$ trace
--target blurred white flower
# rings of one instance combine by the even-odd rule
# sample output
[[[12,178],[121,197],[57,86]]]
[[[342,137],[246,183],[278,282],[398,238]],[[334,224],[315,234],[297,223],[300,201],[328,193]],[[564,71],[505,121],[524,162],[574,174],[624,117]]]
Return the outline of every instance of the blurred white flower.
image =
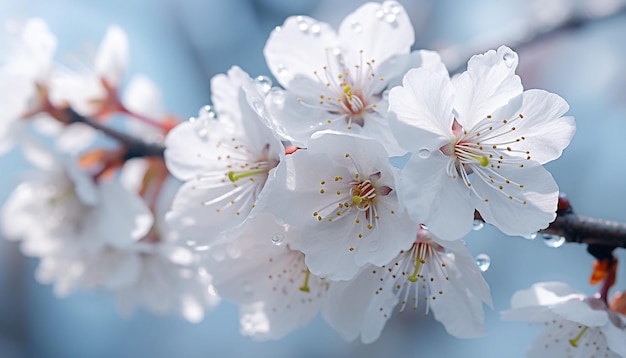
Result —
[[[222,242],[208,249],[209,270],[213,276],[213,283],[219,295],[240,304],[240,326],[242,334],[248,335],[257,340],[278,339],[296,329],[306,325],[317,313],[326,294],[329,282],[311,273],[304,262],[304,254],[297,250],[298,232],[290,226],[277,224],[272,214],[263,212],[247,222],[237,233],[230,233]]]
[[[53,56],[56,49],[56,39],[50,32],[45,22],[40,19],[31,19],[24,24],[17,43],[7,51],[6,60],[0,67],[0,106],[2,110],[0,117],[0,154],[4,153],[13,147],[23,136],[25,122],[23,119],[27,118],[34,114],[50,109],[48,94],[48,84],[52,63]]]
[[[415,239],[418,225],[410,219],[399,202],[395,171],[389,163],[388,156],[382,145],[375,140],[359,136],[332,132],[318,132],[310,139],[307,150],[301,149],[286,157],[277,170],[273,198],[269,207],[279,219],[297,228],[302,233],[299,247],[306,255],[306,264],[314,274],[334,280],[347,280],[355,276],[359,268],[369,263],[380,265],[388,263],[400,250],[409,248]]]
[[[314,131],[333,130],[363,135],[379,140],[392,156],[406,154],[393,137],[386,119],[388,106],[384,91],[395,85],[409,68],[422,66],[446,72],[437,53],[425,51],[409,52],[414,40],[414,31],[410,20],[403,7],[395,1],[387,1],[383,3],[367,3],[345,18],[341,24],[337,33],[327,24],[305,16],[289,17],[281,27],[277,27],[269,37],[264,50],[265,58],[272,73],[287,91],[276,89],[269,93],[266,104],[280,133],[297,145],[305,146]]]
[[[588,297],[575,291],[566,284],[559,282],[543,282],[535,284],[528,289],[516,292],[511,299],[511,310],[502,312],[501,316],[505,319],[526,321],[537,324],[542,324],[546,327],[535,339],[527,352],[527,357],[548,357],[552,358],[565,357],[579,358],[598,357],[626,357],[626,318],[623,314],[610,310],[603,300],[593,297]]]
[[[354,340],[360,335],[363,343],[370,343],[378,339],[387,321],[396,309],[401,313],[409,308],[415,312],[422,304],[425,316],[432,310],[434,317],[444,325],[448,333],[458,338],[471,338],[486,334],[482,304],[492,305],[489,288],[469,251],[462,242],[439,240],[421,228],[411,249],[401,251],[396,257],[387,264],[380,267],[372,265],[367,266],[351,281],[332,282],[322,313],[326,319],[345,339]]]
[[[55,102],[66,102],[76,111],[85,116],[102,116],[120,111],[124,108],[118,95],[118,91],[127,66],[128,56],[128,40],[126,34],[120,27],[114,25],[109,27],[91,65],[87,66],[79,72],[72,69],[55,71],[51,79],[53,90],[51,94]]]
[[[563,117],[569,106],[560,96],[541,90],[523,90],[519,77],[514,74],[518,62],[517,54],[505,46],[470,58],[468,70],[452,80],[447,76],[424,69],[410,70],[403,80],[403,85],[390,91],[390,123],[399,143],[413,154],[403,171],[403,179],[407,209],[414,219],[420,219],[435,234],[443,239],[458,239],[471,230],[475,209],[479,211],[486,222],[494,225],[508,235],[526,235],[546,227],[555,217],[558,194],[558,187],[551,175],[542,165],[559,157],[576,130],[573,117]]]

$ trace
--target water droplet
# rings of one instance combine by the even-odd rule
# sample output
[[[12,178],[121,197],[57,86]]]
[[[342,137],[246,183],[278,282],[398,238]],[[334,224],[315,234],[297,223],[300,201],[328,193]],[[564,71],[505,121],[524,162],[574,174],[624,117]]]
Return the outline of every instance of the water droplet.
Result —
[[[423,148],[419,150],[418,151],[417,153],[419,157],[425,159],[429,157],[430,155],[430,150],[426,149],[427,148]]]
[[[202,107],[201,107],[198,112],[198,117],[201,118],[205,117],[212,118],[216,118],[217,116],[217,114],[214,109],[211,105],[206,105]]]
[[[476,220],[476,218],[473,222],[473,227],[471,228],[475,231],[478,231],[482,229],[484,226],[484,222],[481,220]]]
[[[375,14],[377,18],[382,19],[385,13],[383,10],[377,10]]]
[[[535,232],[536,233],[527,234],[529,235],[524,235],[522,236],[523,238],[528,240],[532,240],[536,239],[536,238],[538,234]]]
[[[265,76],[259,76],[255,78],[254,82],[256,86],[261,92],[266,93],[270,90],[272,86],[272,82],[270,78]]]
[[[396,15],[392,13],[387,13],[385,16],[385,21],[391,24],[395,23],[396,19],[397,19],[397,15]]]
[[[209,250],[210,246],[208,245],[200,245],[195,247],[195,250],[200,252]]]
[[[274,233],[271,239],[272,243],[277,246],[280,246],[284,241],[284,234],[280,232],[275,232],[277,233]]]
[[[486,254],[482,253],[475,256],[475,262],[479,269],[483,272],[487,271],[489,268],[491,264],[491,260],[489,256]]]
[[[361,33],[363,29],[361,24],[357,21],[352,21],[351,25],[351,29],[356,33]]]
[[[537,236],[538,237],[543,239],[546,246],[554,248],[557,248],[563,245],[566,241],[565,237],[559,235],[547,233],[538,233]]]
[[[298,24],[298,29],[302,32],[307,32],[309,28],[309,24],[306,22],[304,20],[302,16],[298,16],[297,18]]]
[[[420,224],[421,228],[421,229],[425,230],[429,230],[427,226],[424,224]]]
[[[318,24],[313,24],[311,27],[311,33],[315,34],[315,35],[319,34],[321,30],[321,26]]]
[[[272,87],[268,93],[268,96],[273,103],[278,105],[282,105],[285,101],[285,92],[281,89],[277,87]]]
[[[376,240],[369,242],[369,251],[372,252],[377,251],[379,247],[378,241]]]
[[[253,285],[251,281],[246,280],[246,281],[243,282],[243,287],[244,292],[248,293],[252,292],[253,288]]]
[[[515,57],[513,53],[508,52],[503,55],[503,60],[506,66],[509,67],[513,66],[515,61]]]
[[[389,96],[389,94],[390,90],[388,89],[384,91],[383,90],[382,97],[384,100],[388,100]]]
[[[399,14],[400,12],[400,7],[396,5],[392,5],[394,6],[391,6],[390,11],[391,12],[394,14]]]
[[[289,73],[285,66],[283,64],[279,64],[278,67],[277,71],[279,76],[282,77],[284,77],[288,76]]]
[[[205,116],[202,116],[198,118],[195,118],[193,122],[194,122],[196,126],[195,128],[195,132],[199,139],[203,140],[204,141],[208,140],[210,133],[209,126],[210,128],[209,121],[210,121],[209,117]]]

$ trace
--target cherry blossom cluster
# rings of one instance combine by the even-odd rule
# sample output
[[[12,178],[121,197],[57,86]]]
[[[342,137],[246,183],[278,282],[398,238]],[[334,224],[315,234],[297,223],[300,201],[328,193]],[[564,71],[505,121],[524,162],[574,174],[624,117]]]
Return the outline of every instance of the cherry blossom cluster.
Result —
[[[125,312],[138,303],[157,313],[176,312],[195,322],[221,297],[239,303],[241,332],[256,339],[278,339],[306,324],[319,313],[344,338],[369,343],[378,339],[387,321],[397,312],[414,311],[435,317],[454,337],[469,338],[486,334],[482,304],[492,306],[489,287],[462,239],[472,228],[476,214],[508,235],[530,235],[546,227],[555,219],[559,194],[557,183],[543,165],[559,157],[575,133],[574,118],[566,116],[569,106],[560,96],[540,89],[525,90],[517,74],[518,54],[505,46],[471,57],[465,72],[451,77],[437,52],[413,50],[414,30],[404,9],[394,1],[365,4],[346,17],[337,29],[307,16],[293,16],[271,32],[264,49],[265,60],[278,86],[265,76],[253,78],[238,66],[211,79],[211,102],[186,122],[177,120],[163,111],[158,90],[145,76],[131,80],[122,97],[118,95],[128,56],[125,34],[117,27],[110,28],[87,74],[58,70],[52,62],[56,40],[39,19],[26,23],[14,55],[1,71],[5,110],[0,119],[1,148],[5,151],[17,142],[38,173],[21,181],[2,210],[2,227],[7,238],[20,240],[24,254],[41,258],[36,277],[63,295],[77,288],[99,287],[115,292]],[[591,342],[609,355],[624,355],[625,316],[600,300],[572,294],[560,284],[547,283],[516,294],[507,318],[549,323],[541,338],[574,334],[568,347],[545,343],[549,352],[584,357]],[[147,143],[163,143],[164,156],[143,156],[124,139],[129,137]],[[126,136],[112,135],[115,143],[96,141],[102,126],[122,128]],[[545,292],[546,300],[532,290]]]

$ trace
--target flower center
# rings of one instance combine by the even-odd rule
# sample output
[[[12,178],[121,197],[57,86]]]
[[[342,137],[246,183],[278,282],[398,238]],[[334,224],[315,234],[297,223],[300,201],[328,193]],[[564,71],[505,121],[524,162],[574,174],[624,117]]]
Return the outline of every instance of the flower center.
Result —
[[[319,103],[306,103],[302,98],[298,98],[298,102],[310,108],[322,109],[330,114],[331,118],[327,119],[328,125],[339,119],[345,120],[348,130],[352,129],[352,125],[356,124],[362,127],[365,122],[364,118],[366,114],[374,112],[378,101],[382,96],[382,90],[377,83],[385,81],[383,77],[376,78],[373,65],[376,60],[364,61],[362,49],[359,54],[359,63],[354,65],[354,70],[349,69],[343,56],[338,50],[326,49],[327,66],[323,66],[323,74],[313,71],[319,82],[325,85],[325,90],[319,93]]]
[[[376,197],[376,190],[370,179],[368,179],[355,185],[351,190],[352,197],[352,201],[358,210],[364,211],[368,210],[372,202]]]
[[[447,165],[446,171],[449,177],[453,179],[460,177],[468,188],[479,198],[487,202],[489,198],[479,195],[473,187],[469,175],[471,174],[478,177],[510,199],[526,205],[526,201],[516,198],[517,194],[524,188],[524,184],[514,182],[500,173],[500,169],[504,166],[509,168],[514,167],[521,169],[525,166],[524,162],[531,160],[530,151],[520,149],[517,144],[527,139],[523,136],[511,136],[516,130],[515,124],[525,117],[521,113],[512,119],[495,120],[490,114],[470,130],[465,130],[455,118],[451,128],[455,138],[449,143],[440,147],[440,151],[451,158]]]

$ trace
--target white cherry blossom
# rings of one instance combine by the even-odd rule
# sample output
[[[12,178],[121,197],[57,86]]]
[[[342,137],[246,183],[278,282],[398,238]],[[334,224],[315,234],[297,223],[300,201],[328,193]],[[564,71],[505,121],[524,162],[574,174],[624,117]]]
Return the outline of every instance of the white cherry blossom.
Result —
[[[506,46],[471,58],[466,72],[453,79],[426,69],[416,69],[409,71],[403,80],[403,85],[392,89],[390,93],[390,123],[399,143],[413,154],[403,171],[403,179],[407,208],[414,219],[419,219],[441,238],[453,240],[461,237],[471,229],[475,208],[484,219],[508,235],[526,235],[546,227],[555,217],[558,194],[558,188],[550,173],[541,165],[559,157],[575,132],[574,118],[562,116],[568,109],[567,103],[560,96],[541,90],[523,90],[519,77],[514,72],[517,65],[517,55]]]
[[[398,199],[395,171],[389,163],[387,154],[381,144],[374,140],[360,136],[330,132],[318,132],[311,139],[306,150],[302,149],[288,156],[278,169],[271,208],[281,220],[298,228],[301,232],[300,248],[306,255],[306,264],[314,274],[334,280],[347,280],[355,276],[359,268],[369,263],[380,265],[388,263],[400,250],[409,248],[414,240],[418,225],[410,220]]]
[[[20,241],[24,254],[41,258],[36,276],[40,282],[54,283],[57,295],[67,295],[76,288],[83,287],[117,285],[119,281],[126,282],[132,278],[137,266],[134,262],[123,259],[111,261],[107,252],[117,250],[125,253],[147,234],[153,223],[152,215],[143,201],[115,180],[110,180],[96,183],[90,175],[76,166],[75,159],[56,153],[52,166],[38,171],[31,179],[25,181],[15,189],[2,209],[1,216],[3,233],[7,238]],[[108,272],[105,276],[99,272]]]
[[[223,231],[238,226],[257,210],[261,209],[267,199],[263,189],[273,180],[274,170],[284,153],[283,145],[265,123],[248,104],[245,90],[250,91],[257,91],[252,81],[244,71],[234,66],[229,72],[227,80],[221,76],[219,81],[213,81],[213,92],[232,95],[227,98],[220,98],[215,104],[219,116],[216,120],[211,111],[192,121],[181,123],[167,135],[165,156],[168,168],[174,176],[186,181],[177,194],[168,217],[169,223],[188,239],[205,241],[217,236]]]
[[[126,34],[119,26],[114,25],[109,27],[103,39],[91,64],[87,64],[78,72],[72,69],[60,69],[55,71],[51,80],[55,91],[51,93],[55,102],[67,102],[75,110],[84,116],[98,116],[120,111],[123,107],[117,93],[126,70],[128,59],[128,40]]]
[[[368,265],[351,281],[334,282],[330,289],[322,312],[327,321],[346,339],[353,340],[360,336],[363,343],[370,343],[378,339],[388,319],[396,312],[402,313],[407,310],[422,311],[426,316],[431,310],[436,319],[444,325],[448,333],[458,338],[471,338],[486,334],[482,304],[492,305],[489,288],[469,251],[461,241],[446,241],[437,239],[424,229],[420,229],[414,244],[407,250],[403,250],[392,260],[388,264],[380,266]]]
[[[50,32],[47,25],[43,20],[35,18],[26,22],[14,46],[7,51],[6,60],[0,67],[0,106],[3,110],[0,116],[0,154],[5,153],[24,137],[25,119],[30,117],[34,114],[46,109],[48,104],[48,83],[52,65],[52,61],[56,48],[57,40]],[[46,116],[38,116],[37,122],[49,120]]]
[[[531,323],[544,325],[544,329],[533,341],[527,352],[527,357],[569,357],[573,358],[602,357],[626,357],[626,318],[623,314],[610,310],[605,302],[599,298],[589,297],[575,291],[565,283],[557,282],[540,282],[527,289],[516,292],[511,299],[511,310],[502,312],[501,316],[505,319],[527,321]]]
[[[219,295],[240,304],[240,320],[241,332],[258,340],[278,339],[290,332],[309,323],[317,313],[325,296],[329,285],[328,281],[311,273],[304,262],[304,254],[297,250],[299,234],[292,226],[276,224],[275,217],[264,211],[249,221],[236,233],[230,233],[223,242],[210,248],[207,253],[212,257],[209,269],[214,278],[213,283]]]
[[[295,144],[305,146],[312,133],[321,130],[333,130],[364,135],[379,140],[392,155],[401,155],[407,152],[398,146],[389,129],[386,117],[388,105],[385,91],[398,83],[402,75],[411,67],[424,66],[440,71],[446,71],[437,53],[426,51],[409,52],[414,40],[414,31],[409,18],[402,6],[393,0],[380,3],[367,3],[345,18],[336,33],[329,25],[306,16],[290,16],[281,27],[277,27],[271,34],[264,49],[265,58],[272,73],[286,90],[272,90],[267,97],[267,108],[280,132]]]

